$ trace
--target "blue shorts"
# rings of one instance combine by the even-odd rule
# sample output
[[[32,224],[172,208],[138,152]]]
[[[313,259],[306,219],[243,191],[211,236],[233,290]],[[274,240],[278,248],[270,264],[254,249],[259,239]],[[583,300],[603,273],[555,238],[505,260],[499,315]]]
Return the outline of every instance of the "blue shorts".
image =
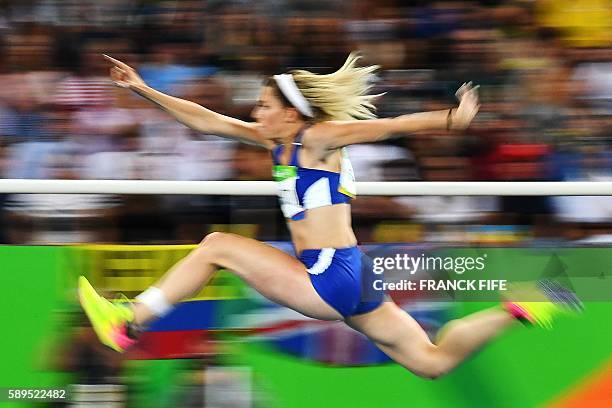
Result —
[[[381,304],[384,298],[384,292],[374,290],[372,284],[375,279],[383,279],[378,275],[374,275],[368,258],[356,247],[338,249],[330,248],[304,250],[298,258],[307,268],[313,286],[322,299],[340,313],[345,318],[354,315],[366,313],[375,309]]]

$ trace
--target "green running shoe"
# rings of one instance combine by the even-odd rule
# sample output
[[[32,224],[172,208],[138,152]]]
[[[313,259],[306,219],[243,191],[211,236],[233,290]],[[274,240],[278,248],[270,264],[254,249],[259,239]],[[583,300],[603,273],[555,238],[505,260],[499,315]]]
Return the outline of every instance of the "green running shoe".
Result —
[[[99,295],[84,276],[80,276],[78,282],[78,289],[79,301],[91,323],[95,332],[102,343],[118,352],[123,352],[137,341],[128,336],[128,324],[134,320],[134,316],[132,311],[128,306],[110,301]]]

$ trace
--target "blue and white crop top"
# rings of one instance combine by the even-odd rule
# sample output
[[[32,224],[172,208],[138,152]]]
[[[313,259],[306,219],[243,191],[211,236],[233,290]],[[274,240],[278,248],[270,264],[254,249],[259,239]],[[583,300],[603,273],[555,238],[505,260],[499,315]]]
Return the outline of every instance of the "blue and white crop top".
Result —
[[[294,220],[304,219],[306,210],[335,204],[348,203],[356,194],[355,181],[353,169],[345,149],[342,149],[341,169],[340,173],[324,170],[299,167],[299,154],[303,132],[301,130],[293,143],[293,151],[288,165],[280,165],[280,159],[285,145],[280,145],[273,149],[272,153],[274,165],[273,170],[273,175],[278,187],[278,193],[281,209],[285,217]]]

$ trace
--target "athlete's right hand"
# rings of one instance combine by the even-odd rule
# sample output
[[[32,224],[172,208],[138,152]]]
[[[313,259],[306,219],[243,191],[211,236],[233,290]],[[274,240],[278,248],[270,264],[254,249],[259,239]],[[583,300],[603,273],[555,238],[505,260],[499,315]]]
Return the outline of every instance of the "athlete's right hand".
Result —
[[[105,54],[103,54],[104,58],[106,59],[114,65],[111,69],[110,74],[112,80],[116,86],[124,88],[132,88],[140,86],[146,86],[146,84],[134,69],[124,63]]]

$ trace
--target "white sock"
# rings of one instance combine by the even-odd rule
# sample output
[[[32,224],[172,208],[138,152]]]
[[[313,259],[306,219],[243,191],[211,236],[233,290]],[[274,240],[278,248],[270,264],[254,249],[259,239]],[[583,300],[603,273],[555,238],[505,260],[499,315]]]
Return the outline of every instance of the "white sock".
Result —
[[[162,290],[156,287],[151,286],[146,290],[137,296],[136,295],[136,299],[148,308],[152,313],[158,317],[162,317],[166,315],[173,309],[173,305],[168,302]]]

